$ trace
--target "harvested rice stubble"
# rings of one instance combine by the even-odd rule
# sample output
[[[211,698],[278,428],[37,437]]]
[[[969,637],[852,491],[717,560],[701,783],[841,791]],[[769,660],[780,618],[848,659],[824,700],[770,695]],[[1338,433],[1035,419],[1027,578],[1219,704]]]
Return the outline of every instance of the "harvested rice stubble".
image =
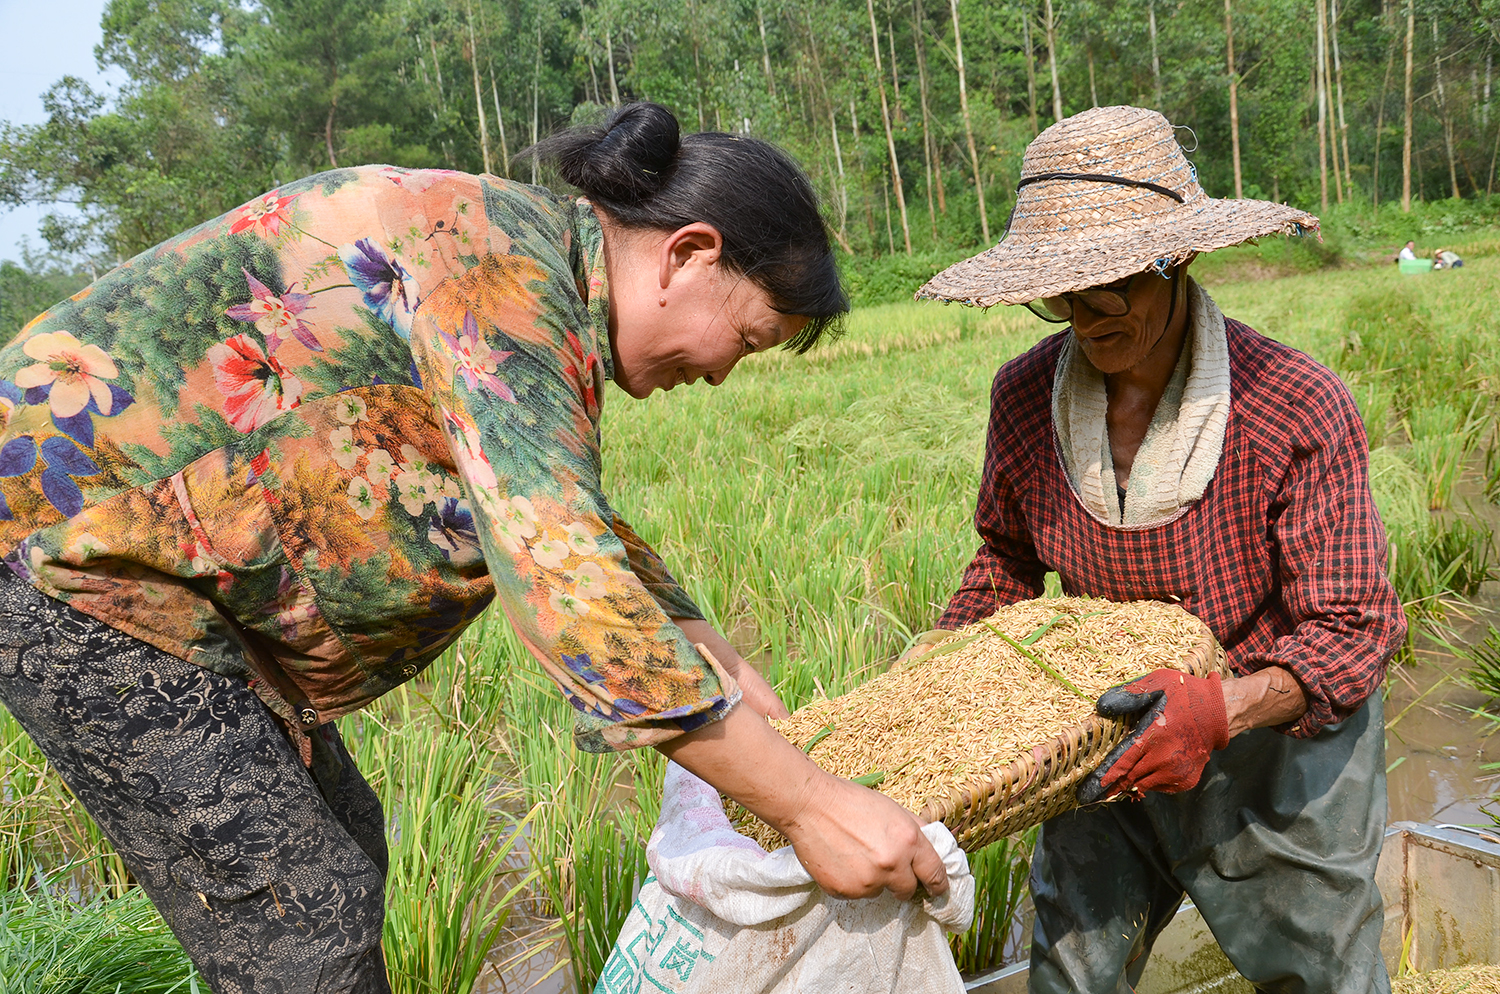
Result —
[[[899,665],[839,698],[814,701],[773,725],[799,748],[813,742],[809,755],[823,769],[850,780],[882,773],[875,788],[910,810],[919,812],[929,800],[948,798],[954,790],[982,784],[1027,752],[1094,716],[1094,703],[1104,690],[1163,666],[1175,666],[1206,638],[1207,626],[1180,608],[1157,602],[1116,603],[1088,598],[1060,598],[1019,602],[945,640],[923,657]],[[726,807],[737,828],[769,850],[787,844],[782,835],[730,801]]]
[[[1420,973],[1391,979],[1392,994],[1500,994],[1500,965],[1474,965],[1458,968]]]

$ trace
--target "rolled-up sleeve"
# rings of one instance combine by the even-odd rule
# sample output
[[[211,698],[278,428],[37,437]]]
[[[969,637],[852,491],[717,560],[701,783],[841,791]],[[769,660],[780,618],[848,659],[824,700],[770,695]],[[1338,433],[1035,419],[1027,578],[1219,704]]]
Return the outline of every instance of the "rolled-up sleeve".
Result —
[[[615,516],[601,489],[597,398],[604,385],[596,337],[570,278],[563,286],[528,258],[491,258],[429,294],[413,327],[412,348],[427,391],[447,434],[500,603],[514,629],[576,710],[575,740],[586,751],[603,751],[658,744],[723,717],[740,696],[733,679],[701,656],[668,616],[664,606],[698,617],[698,611],[648,546]]]

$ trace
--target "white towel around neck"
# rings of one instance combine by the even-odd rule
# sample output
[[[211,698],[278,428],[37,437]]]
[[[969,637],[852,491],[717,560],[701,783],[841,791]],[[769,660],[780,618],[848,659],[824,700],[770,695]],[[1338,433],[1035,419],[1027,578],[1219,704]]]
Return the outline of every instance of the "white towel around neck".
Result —
[[[1189,278],[1190,334],[1133,462],[1122,515],[1116,487],[1106,419],[1107,394],[1103,375],[1085,358],[1071,334],[1060,353],[1053,386],[1053,418],[1068,477],[1087,508],[1100,519],[1114,526],[1144,525],[1163,519],[1201,498],[1213,476],[1222,452],[1230,407],[1230,374],[1225,325],[1222,313],[1206,291]]]

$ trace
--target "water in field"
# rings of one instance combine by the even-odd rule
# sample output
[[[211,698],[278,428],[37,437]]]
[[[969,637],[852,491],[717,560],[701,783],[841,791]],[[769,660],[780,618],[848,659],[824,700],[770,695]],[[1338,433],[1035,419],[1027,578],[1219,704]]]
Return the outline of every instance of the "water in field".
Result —
[[[1493,826],[1490,811],[1500,815],[1500,769],[1485,768],[1500,761],[1500,724],[1472,712],[1486,704],[1488,698],[1460,682],[1468,663],[1443,650],[1419,650],[1416,663],[1394,668],[1390,681],[1390,696],[1386,704],[1388,784],[1391,820]],[[1500,615],[1500,591],[1492,591],[1480,600],[1473,620],[1455,625],[1460,644],[1483,635],[1487,622]]]

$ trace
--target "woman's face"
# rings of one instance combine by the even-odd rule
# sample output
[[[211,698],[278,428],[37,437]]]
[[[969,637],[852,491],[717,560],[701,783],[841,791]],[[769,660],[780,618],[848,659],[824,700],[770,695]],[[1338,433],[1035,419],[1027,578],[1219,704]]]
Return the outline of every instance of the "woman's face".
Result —
[[[1166,336],[1169,313],[1177,317],[1172,305],[1173,293],[1181,293],[1187,266],[1181,265],[1172,270],[1170,279],[1165,279],[1153,272],[1141,273],[1131,281],[1128,291],[1129,311],[1122,316],[1106,316],[1095,311],[1074,297],[1072,323],[1073,333],[1085,356],[1096,369],[1107,375],[1124,372],[1136,366],[1152,354]],[[1176,310],[1185,312],[1186,299],[1179,299]]]
[[[722,237],[711,225],[696,223],[670,233],[629,231],[605,223],[605,236],[610,298],[610,333],[617,385],[636,398],[702,380],[712,386],[720,385],[743,356],[776,346],[795,335],[808,321],[805,317],[777,313],[763,290],[750,280],[727,270],[722,261]]]

